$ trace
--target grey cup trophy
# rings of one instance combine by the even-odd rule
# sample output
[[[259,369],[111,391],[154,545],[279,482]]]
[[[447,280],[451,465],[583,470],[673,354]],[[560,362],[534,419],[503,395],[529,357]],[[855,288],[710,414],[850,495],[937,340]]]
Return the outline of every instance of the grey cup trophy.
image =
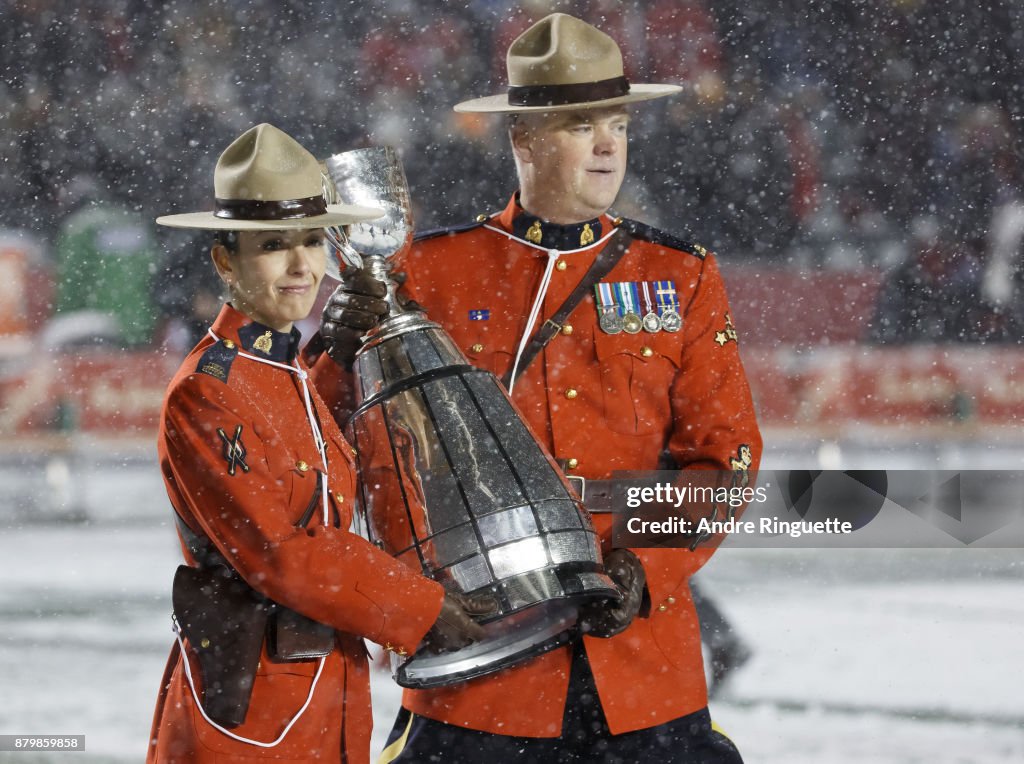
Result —
[[[399,306],[393,283],[389,288],[390,315],[366,335],[355,359],[357,410],[343,426],[357,450],[361,476],[360,508],[370,540],[455,593],[491,592],[499,601],[499,612],[485,623],[486,639],[458,651],[435,654],[419,653],[405,662],[394,656],[397,683],[416,688],[446,685],[494,672],[570,641],[580,606],[591,599],[620,597],[603,568],[598,539],[589,518],[552,458],[533,436],[493,373],[472,367],[444,330],[419,311]],[[372,147],[334,155],[325,161],[339,198],[350,204],[369,203],[387,210],[383,218],[350,226],[347,240],[373,274],[387,281],[391,259],[410,247],[413,231],[406,177],[394,149]]]

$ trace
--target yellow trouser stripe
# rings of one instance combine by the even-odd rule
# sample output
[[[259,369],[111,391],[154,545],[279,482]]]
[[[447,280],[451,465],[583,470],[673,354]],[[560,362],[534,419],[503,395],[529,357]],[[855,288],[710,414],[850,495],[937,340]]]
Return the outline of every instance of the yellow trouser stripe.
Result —
[[[712,720],[711,726],[713,731],[721,735],[731,742],[731,739],[724,731],[716,722]]]
[[[402,735],[382,751],[377,761],[377,764],[389,764],[395,760],[402,752],[406,744],[409,733],[414,719],[414,715],[410,714],[409,721]]]

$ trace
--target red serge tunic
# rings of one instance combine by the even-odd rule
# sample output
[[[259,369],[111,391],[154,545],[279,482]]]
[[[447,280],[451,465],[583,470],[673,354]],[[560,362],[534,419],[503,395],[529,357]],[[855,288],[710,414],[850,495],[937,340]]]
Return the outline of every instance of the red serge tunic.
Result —
[[[627,252],[602,283],[672,282],[683,326],[677,331],[607,333],[600,328],[598,307],[592,294],[573,311],[557,335],[515,384],[513,398],[528,424],[554,457],[568,464],[567,474],[592,479],[610,479],[614,470],[656,470],[665,454],[680,468],[731,471],[737,461],[753,472],[759,463],[762,444],[724,285],[712,254],[631,220],[623,225],[634,235]],[[533,331],[556,312],[604,247],[613,245],[615,223],[608,216],[576,226],[553,226],[523,212],[513,199],[502,213],[481,224],[419,240],[397,269],[408,273],[403,290],[445,328],[473,364],[502,376],[510,369],[553,248],[563,251],[550,271],[550,283]],[[707,698],[698,623],[687,581],[709,558],[713,550],[634,548],[644,565],[652,607],[648,617],[639,617],[622,633],[609,639],[584,638],[604,714],[614,735],[651,727],[704,708]],[[511,736],[559,737],[569,682],[570,648],[565,647],[499,673],[449,687],[405,692],[404,705],[415,713],[450,724]],[[348,405],[349,381],[325,355],[316,361],[313,378],[329,402],[342,408]],[[606,552],[610,551],[610,515],[593,515]]]
[[[278,746],[259,747],[235,740],[211,726],[196,707],[177,645],[172,651],[160,690],[148,756],[148,762],[233,762],[262,760],[368,762],[371,718],[367,656],[362,636],[398,651],[413,652],[440,612],[443,587],[412,571],[349,530],[356,479],[352,450],[310,384],[310,401],[325,441],[326,465],[314,441],[299,372],[306,369],[296,357],[298,332],[280,333],[253,322],[227,304],[212,327],[212,333],[191,352],[168,387],[157,445],[162,472],[173,508],[194,532],[207,537],[252,588],[281,604],[336,629],[336,647],[326,658],[309,705]],[[246,721],[231,733],[268,744],[276,739],[305,703],[321,661],[317,660],[275,662],[263,647]],[[194,649],[185,641],[197,692],[202,692]],[[327,510],[318,487],[327,473]],[[183,543],[186,561],[197,564]]]

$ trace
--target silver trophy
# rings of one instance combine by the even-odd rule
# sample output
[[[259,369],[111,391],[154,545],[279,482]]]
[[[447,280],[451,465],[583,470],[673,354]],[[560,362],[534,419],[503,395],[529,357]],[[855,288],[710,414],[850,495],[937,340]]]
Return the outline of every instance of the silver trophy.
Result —
[[[499,601],[499,612],[482,624],[488,637],[460,651],[418,655],[405,661],[395,657],[396,680],[403,686],[418,688],[446,685],[496,671],[569,642],[583,602],[620,596],[604,571],[596,533],[587,514],[550,455],[529,430],[494,374],[471,366],[445,331],[419,311],[400,307],[392,282],[387,296],[391,314],[365,336],[355,362],[358,408],[346,424],[346,433],[357,449],[361,476],[361,511],[370,540],[455,593],[492,593]],[[370,204],[386,209],[384,217],[349,227],[348,242],[375,276],[389,282],[390,260],[410,247],[413,231],[407,184],[398,156],[391,148],[369,148],[333,155],[325,163],[340,199],[350,204]]]

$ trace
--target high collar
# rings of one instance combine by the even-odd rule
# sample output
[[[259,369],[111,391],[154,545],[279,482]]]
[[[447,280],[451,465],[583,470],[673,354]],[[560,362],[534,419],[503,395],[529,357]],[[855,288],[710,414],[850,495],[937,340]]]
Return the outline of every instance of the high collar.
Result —
[[[223,306],[212,327],[213,332],[222,339],[229,339],[235,342],[244,350],[256,356],[281,363],[290,363],[298,354],[301,337],[299,330],[293,327],[289,333],[277,331],[251,319],[228,303]]]
[[[579,249],[594,243],[601,238],[603,230],[602,220],[597,218],[573,224],[563,225],[549,222],[526,211],[520,205],[517,191],[501,215],[500,222],[515,236],[541,248],[565,251]]]

